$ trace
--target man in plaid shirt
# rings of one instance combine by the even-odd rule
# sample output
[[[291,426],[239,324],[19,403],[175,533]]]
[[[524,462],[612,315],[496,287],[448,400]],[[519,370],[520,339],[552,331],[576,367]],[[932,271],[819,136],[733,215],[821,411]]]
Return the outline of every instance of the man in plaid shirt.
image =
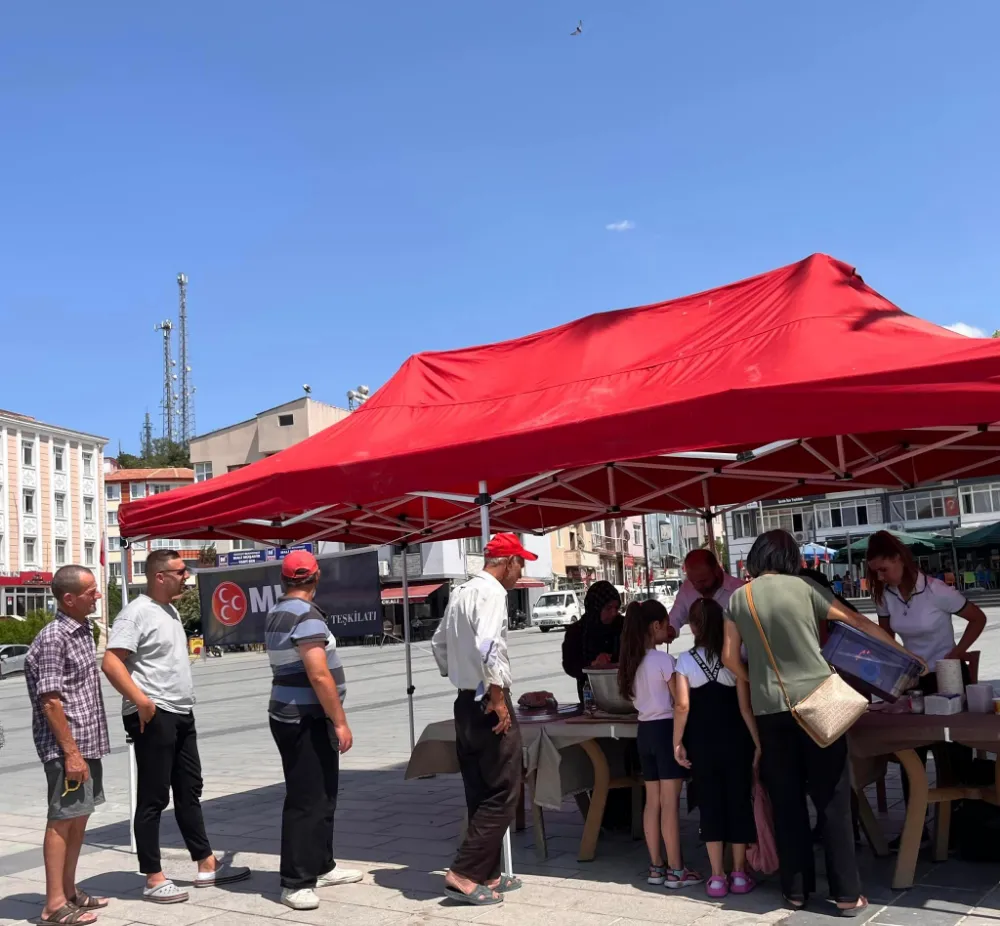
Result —
[[[39,923],[80,926],[97,921],[92,910],[107,906],[107,898],[91,897],[75,885],[76,867],[89,817],[96,805],[104,802],[101,758],[110,752],[106,716],[101,691],[92,626],[89,619],[100,596],[94,576],[88,568],[72,564],[58,569],[50,583],[58,608],[56,617],[41,630],[29,649],[24,669],[32,707],[34,744],[45,771],[48,787],[48,818],[43,849],[46,873],[46,901]]]

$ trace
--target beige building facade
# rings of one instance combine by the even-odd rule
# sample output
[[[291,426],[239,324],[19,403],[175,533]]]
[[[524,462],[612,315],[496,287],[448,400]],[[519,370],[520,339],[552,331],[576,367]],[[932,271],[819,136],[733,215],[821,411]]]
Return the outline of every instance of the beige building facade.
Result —
[[[194,481],[194,470],[189,468],[157,468],[153,469],[113,469],[105,474],[104,487],[108,582],[114,584],[120,584],[123,567],[125,569],[130,587],[146,585],[145,562],[148,553],[157,549],[175,549],[186,560],[197,560],[202,544],[198,541],[184,541],[165,538],[135,542],[123,552],[118,525],[118,511],[121,504],[191,485]]]
[[[195,481],[199,482],[237,470],[289,447],[348,417],[348,410],[317,401],[307,396],[296,399],[259,413],[252,418],[194,438],[190,442],[190,453]],[[251,541],[234,540],[216,542],[217,552],[221,554],[234,550],[255,548]]]
[[[52,574],[62,565],[77,563],[91,568],[103,589],[104,579],[101,556],[104,493],[102,459],[107,438],[38,421],[26,415],[0,410],[0,618],[22,617],[31,611],[55,608],[50,589]],[[96,617],[103,617],[103,606],[100,602]]]

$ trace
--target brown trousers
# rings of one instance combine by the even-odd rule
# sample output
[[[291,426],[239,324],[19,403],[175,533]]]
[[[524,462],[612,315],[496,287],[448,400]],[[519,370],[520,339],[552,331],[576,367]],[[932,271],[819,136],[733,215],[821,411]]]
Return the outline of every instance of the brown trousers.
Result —
[[[522,745],[520,732],[508,692],[505,696],[512,723],[507,733],[499,735],[492,731],[497,721],[496,714],[488,710],[487,700],[476,701],[474,691],[461,690],[454,704],[457,754],[465,789],[468,812],[467,832],[451,867],[453,872],[478,884],[484,884],[499,874],[504,834],[514,821],[522,777]]]

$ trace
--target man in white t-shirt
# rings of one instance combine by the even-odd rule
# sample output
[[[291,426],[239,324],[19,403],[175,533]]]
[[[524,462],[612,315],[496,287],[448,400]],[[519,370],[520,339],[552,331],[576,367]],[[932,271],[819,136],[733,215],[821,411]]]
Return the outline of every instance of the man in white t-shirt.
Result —
[[[736,577],[724,572],[713,552],[707,549],[696,549],[687,554],[684,563],[686,578],[677,595],[669,616],[671,626],[678,632],[687,622],[691,605],[700,598],[712,598],[725,610],[733,593],[745,583]]]

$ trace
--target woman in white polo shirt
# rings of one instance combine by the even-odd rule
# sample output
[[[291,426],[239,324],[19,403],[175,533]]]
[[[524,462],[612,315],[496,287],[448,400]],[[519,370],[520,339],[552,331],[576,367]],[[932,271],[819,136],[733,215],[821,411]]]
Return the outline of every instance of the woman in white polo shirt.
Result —
[[[937,578],[927,576],[919,570],[909,549],[890,533],[881,530],[871,536],[866,553],[868,578],[880,625],[888,632],[900,637],[905,648],[925,661],[929,670],[920,680],[919,686],[927,695],[937,692],[935,665],[941,659],[963,657],[985,629],[986,616],[978,606],[968,601],[961,592]],[[972,758],[971,749],[950,743],[938,756],[950,764],[952,776],[960,777]],[[954,639],[953,614],[962,617],[968,624],[957,646]],[[908,802],[909,782],[903,775],[904,801]],[[970,682],[967,665],[962,663],[962,674],[965,684]],[[927,748],[916,750],[922,761],[926,762]],[[900,841],[898,837],[890,842],[890,848],[897,849]],[[926,843],[929,838],[925,828],[921,842]]]
[[[961,592],[936,578],[927,576],[919,570],[909,549],[890,533],[880,530],[870,537],[866,555],[869,581],[880,625],[900,638],[904,647],[925,661],[930,671],[920,681],[926,693],[936,691],[935,665],[939,660],[947,658],[963,658],[986,626],[986,615],[977,605],[967,600]],[[968,624],[956,646],[952,615],[962,617]]]

